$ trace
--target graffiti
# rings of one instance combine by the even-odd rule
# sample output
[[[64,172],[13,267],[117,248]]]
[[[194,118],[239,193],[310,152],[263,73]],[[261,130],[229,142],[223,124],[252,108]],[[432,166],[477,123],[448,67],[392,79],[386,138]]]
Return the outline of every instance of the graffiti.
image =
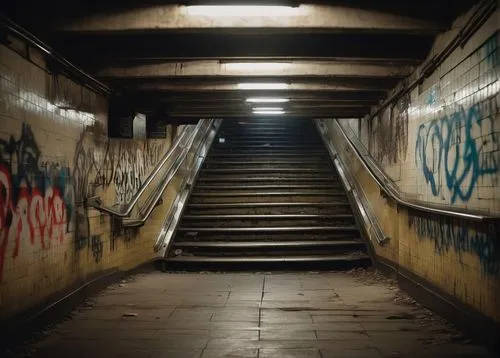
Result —
[[[153,167],[157,165],[161,159],[164,149],[164,145],[157,142],[146,141],[145,143],[144,152],[144,160],[146,167],[150,167],[149,168]]]
[[[23,123],[20,136],[17,141],[12,135],[8,140],[0,140],[0,279],[1,279],[7,252],[15,259],[26,245],[37,246],[43,249],[48,248],[52,242],[62,242],[66,232],[70,231],[74,213],[73,203],[74,195],[68,167],[55,162],[42,162],[40,150],[29,125]]]
[[[145,176],[158,161],[163,149],[162,145],[136,143],[110,142],[109,140],[97,141],[95,136],[82,136],[76,146],[73,171],[59,161],[44,161],[40,150],[29,124],[22,124],[21,133],[18,139],[12,136],[5,140],[0,140],[0,281],[2,277],[4,265],[7,258],[15,259],[25,250],[43,250],[63,241],[66,233],[76,230],[74,250],[78,251],[87,246],[91,248],[97,262],[102,255],[102,242],[90,236],[90,225],[85,201],[90,195],[94,195],[96,188],[114,184],[118,202],[127,202],[142,184]]]
[[[75,186],[76,195],[78,203],[83,203],[87,197],[95,195],[95,189],[100,186],[107,187],[112,183],[114,171],[114,157],[110,142],[105,136],[103,127],[97,123],[92,126],[82,133],[76,147],[75,154],[73,162],[74,166],[72,175]]]
[[[494,127],[494,113],[498,113],[498,107],[495,96],[481,103],[476,104],[467,109],[462,106],[453,113],[419,126],[417,135],[415,151],[415,160],[417,167],[421,169],[426,182],[430,187],[433,195],[446,197],[442,190],[443,186],[448,190],[452,205],[458,199],[465,202],[469,200],[477,186],[479,180],[487,176],[491,176],[493,181],[498,169],[498,157],[499,143]]]
[[[383,163],[394,164],[406,158],[408,143],[408,111],[410,103],[410,99],[409,95],[405,95],[392,107],[385,110],[381,117],[376,117],[370,129],[371,135],[369,136],[370,140],[370,152],[379,162]]]
[[[146,165],[145,167],[143,152],[138,149],[134,152],[133,150],[127,150],[120,145],[118,161],[114,177],[114,183],[118,202],[123,203],[129,202],[134,194],[138,191],[141,186],[146,173]]]
[[[103,127],[97,122],[92,126],[88,127],[81,135],[76,147],[74,159],[74,166],[72,174],[75,189],[76,203],[76,219],[75,223],[76,231],[75,247],[77,251],[82,249],[91,243],[88,213],[86,202],[89,197],[101,195],[98,191],[106,190],[110,187],[114,188],[116,201],[112,204],[122,205],[128,203],[143,183],[148,174],[160,160],[164,150],[165,141],[145,141],[109,140]]]
[[[460,256],[464,253],[469,253],[477,255],[482,265],[483,272],[490,275],[497,275],[500,271],[500,243],[497,238],[500,233],[500,226],[497,224],[484,224],[461,221],[449,218],[438,218],[429,216],[417,215],[412,215],[409,215],[409,223],[410,227],[414,227],[419,238],[432,240],[434,242],[436,254],[441,255],[446,253],[452,249]]]
[[[117,140],[111,141],[103,134],[103,129],[96,124],[83,133],[78,141],[74,159],[74,169],[72,174],[75,185],[77,200],[83,203],[85,199],[96,194],[97,188],[105,189],[111,185],[115,187],[117,204],[126,204],[142,184],[146,176],[159,161],[164,150],[164,142],[153,143],[148,141],[140,142],[123,141]]]
[[[98,235],[93,235],[91,238],[91,249],[95,262],[98,263],[101,259],[103,255],[103,243],[100,236]]]
[[[146,142],[143,148],[126,147],[124,144],[119,144],[117,165],[114,171],[114,182],[118,203],[128,203],[136,192],[140,189],[147,175],[152,169],[160,161],[162,152],[162,146]]]

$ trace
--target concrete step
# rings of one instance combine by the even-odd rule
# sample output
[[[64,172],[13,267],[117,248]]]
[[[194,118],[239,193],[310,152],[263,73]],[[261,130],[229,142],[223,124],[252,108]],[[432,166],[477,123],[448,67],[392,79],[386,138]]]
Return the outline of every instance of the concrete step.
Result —
[[[239,256],[244,257],[259,256],[263,257],[287,255],[288,256],[298,256],[303,255],[305,251],[310,255],[337,255],[357,251],[361,253],[365,251],[365,246],[360,240],[338,240],[336,241],[322,240],[313,241],[309,240],[301,240],[293,241],[288,241],[190,241],[179,241],[174,244],[174,252],[172,256],[177,256],[183,253],[188,253],[195,256],[218,256],[222,251],[227,258],[231,256],[235,257]]]
[[[368,256],[344,189],[319,136],[311,121],[243,121],[224,121],[197,179],[167,258],[167,263],[183,269],[200,267],[233,269],[239,267],[303,268],[310,269],[316,265],[329,269],[364,266],[370,263]]]
[[[355,225],[354,216],[349,214],[325,215],[289,214],[283,215],[185,215],[183,216],[181,225],[194,228],[206,226],[215,227],[248,227],[256,225],[265,227],[276,226],[301,226],[312,225],[316,226],[327,225]]]
[[[267,184],[254,185],[250,184],[243,186],[239,183],[234,183],[230,184],[221,185],[215,184],[197,184],[194,190],[197,192],[210,192],[233,191],[238,190],[236,191],[273,190],[297,190],[304,189],[302,190],[317,189],[327,189],[335,192],[342,191],[341,188],[334,187],[330,184],[320,184],[316,183],[312,184],[283,184],[265,185]]]
[[[262,185],[274,183],[279,184],[300,184],[309,185],[315,183],[332,183],[332,186],[341,185],[338,181],[339,179],[336,174],[331,174],[319,176],[315,175],[294,175],[284,174],[277,176],[271,173],[265,176],[261,174],[249,175],[244,176],[238,175],[205,175],[201,176],[197,179],[197,183],[223,185],[235,184],[236,185]]]
[[[183,255],[166,258],[166,268],[176,269],[180,268],[188,270],[256,270],[266,269],[270,270],[295,269],[307,270],[318,269],[334,270],[349,269],[356,267],[366,267],[370,266],[370,259],[367,255],[362,253],[358,254],[313,255],[298,255],[292,256],[288,255],[266,256],[242,257],[220,256],[205,256]]]
[[[190,203],[212,203],[216,204],[223,203],[245,203],[249,204],[262,203],[296,202],[297,201],[310,203],[333,202],[347,202],[347,198],[345,194],[340,192],[336,193],[322,193],[306,192],[294,194],[290,192],[276,192],[267,194],[265,193],[253,193],[236,195],[213,193],[213,195],[206,194],[192,195],[190,199]]]

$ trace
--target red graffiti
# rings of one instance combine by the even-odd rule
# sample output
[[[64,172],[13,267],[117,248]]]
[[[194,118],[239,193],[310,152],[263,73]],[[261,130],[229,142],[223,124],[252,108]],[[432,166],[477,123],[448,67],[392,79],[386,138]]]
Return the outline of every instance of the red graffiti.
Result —
[[[4,165],[0,164],[0,281],[1,281],[3,272],[4,262],[7,246],[8,235],[10,224],[10,220],[9,216],[10,212],[10,201],[11,203],[10,190],[11,186],[12,186],[9,173],[7,169]]]
[[[46,187],[43,191],[37,188],[29,189],[25,183],[21,183],[18,188],[13,188],[11,175],[5,166],[0,165],[0,280],[2,280],[3,271],[10,241],[13,245],[12,258],[18,257],[22,246],[27,242],[34,247],[39,241],[41,249],[48,249],[50,241],[63,242],[65,231],[67,223],[67,215],[64,200],[59,189],[51,186]],[[17,195],[14,203],[13,196],[14,189]]]

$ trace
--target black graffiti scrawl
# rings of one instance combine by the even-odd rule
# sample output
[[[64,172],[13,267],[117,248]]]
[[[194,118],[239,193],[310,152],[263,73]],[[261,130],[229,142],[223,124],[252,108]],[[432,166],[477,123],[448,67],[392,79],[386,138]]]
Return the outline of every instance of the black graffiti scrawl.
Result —
[[[484,273],[490,275],[498,275],[500,272],[500,241],[498,240],[500,233],[500,225],[493,223],[477,223],[449,218],[433,216],[414,212],[409,214],[409,225],[415,229],[419,238],[423,240],[430,240],[434,242],[436,254],[442,255],[452,250],[460,256],[465,253],[469,253],[475,255],[479,258]]]

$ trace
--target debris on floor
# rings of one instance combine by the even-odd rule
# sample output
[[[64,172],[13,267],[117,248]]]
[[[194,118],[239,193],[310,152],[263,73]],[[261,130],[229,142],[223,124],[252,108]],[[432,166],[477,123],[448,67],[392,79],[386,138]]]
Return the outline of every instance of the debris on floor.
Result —
[[[476,345],[438,316],[412,300],[399,289],[395,281],[373,270],[352,270],[347,272],[229,273],[164,273],[156,272],[136,275],[127,280],[127,288],[117,292],[109,288],[82,303],[66,320],[44,328],[21,346],[11,350],[5,357],[67,357],[70,351],[72,358],[100,356],[203,357],[241,356],[242,351],[250,357],[267,356],[271,349],[276,356],[313,357],[417,357],[424,356],[446,358],[462,357],[491,358],[483,347]]]

